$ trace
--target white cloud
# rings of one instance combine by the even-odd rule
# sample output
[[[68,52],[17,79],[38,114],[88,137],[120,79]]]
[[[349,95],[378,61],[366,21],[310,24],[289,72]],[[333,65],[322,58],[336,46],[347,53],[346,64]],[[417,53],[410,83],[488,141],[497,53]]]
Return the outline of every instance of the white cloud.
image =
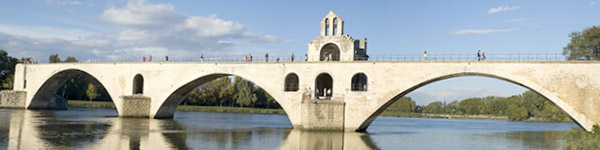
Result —
[[[520,6],[500,6],[497,8],[490,8],[488,11],[489,14],[497,13],[507,11],[514,11],[520,9]]]
[[[121,57],[136,58],[146,55],[152,55],[157,58],[166,55],[173,58],[178,57],[196,57],[203,53],[216,55],[231,54],[239,54],[234,51],[234,47],[250,44],[276,43],[281,42],[279,37],[272,35],[264,35],[250,31],[241,23],[220,18],[216,15],[198,16],[186,16],[176,11],[172,4],[157,4],[149,3],[143,0],[129,1],[124,7],[110,7],[98,16],[98,20],[109,25],[116,26],[110,30],[101,30],[101,32],[93,32],[76,29],[60,29],[49,27],[26,27],[0,24],[0,45],[13,56],[20,57],[32,57],[39,62],[46,62],[50,54],[58,53],[61,57],[74,56],[82,61],[91,58],[114,58]],[[47,1],[46,3],[63,4],[55,1]]]
[[[590,1],[590,3],[591,5],[600,4],[600,1]]]
[[[18,26],[12,25],[0,24],[0,32],[11,34],[24,36],[28,36],[34,38],[61,38],[70,40],[79,39],[77,38],[88,36],[93,34],[94,33],[78,29],[60,29],[49,27],[36,27]]]
[[[66,5],[81,5],[84,4],[80,2],[75,0],[76,1],[59,1],[49,0],[44,1],[48,4]]]
[[[510,32],[517,31],[520,29],[518,28],[511,28],[507,29],[465,29],[452,32],[450,32],[456,35],[462,35],[479,34],[486,34],[500,32]]]
[[[124,8],[119,8],[111,7],[106,10],[100,15],[100,19],[104,21],[118,25],[129,26],[134,26],[132,27],[140,26],[147,27],[149,26],[154,27],[158,26],[162,27],[170,25],[175,22],[180,22],[186,17],[174,11],[174,6],[170,4],[153,4],[147,3],[142,0],[135,0],[133,1],[129,1]]]

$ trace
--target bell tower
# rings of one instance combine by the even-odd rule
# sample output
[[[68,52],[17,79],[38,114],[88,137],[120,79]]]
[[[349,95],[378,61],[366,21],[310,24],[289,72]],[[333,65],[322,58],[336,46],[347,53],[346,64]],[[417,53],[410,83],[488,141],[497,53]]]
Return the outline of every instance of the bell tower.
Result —
[[[321,22],[321,36],[339,36],[343,35],[343,26],[344,22],[337,14],[332,11],[330,11],[323,19]]]
[[[355,61],[368,60],[368,56],[366,53],[367,42],[366,38],[361,40],[355,39],[344,33],[344,21],[337,14],[330,10],[325,17],[321,20],[320,25],[320,35],[308,43],[308,61]]]

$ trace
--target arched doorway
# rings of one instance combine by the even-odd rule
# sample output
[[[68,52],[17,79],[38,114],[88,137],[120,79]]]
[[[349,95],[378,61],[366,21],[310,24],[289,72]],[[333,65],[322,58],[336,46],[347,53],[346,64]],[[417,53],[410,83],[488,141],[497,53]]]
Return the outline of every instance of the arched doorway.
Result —
[[[331,57],[331,61],[339,61],[340,56],[340,52],[339,48],[336,44],[330,43],[322,47],[320,51],[320,61],[327,61],[329,57]]]
[[[291,73],[287,75],[285,79],[284,91],[298,91],[299,89],[299,80],[298,76],[294,73]]]
[[[143,94],[143,90],[144,80],[141,74],[137,74],[134,78],[133,85],[133,93],[131,94]]]
[[[332,86],[333,86],[333,82],[332,78],[329,74],[325,73],[321,73],[323,74],[318,75],[315,81],[315,90],[319,91],[318,92],[318,96],[326,96],[325,93],[326,92],[328,92],[324,90],[326,89],[332,91],[329,93],[333,93]]]
[[[363,73],[358,73],[354,75],[351,80],[351,90],[354,91],[367,91],[367,76]]]

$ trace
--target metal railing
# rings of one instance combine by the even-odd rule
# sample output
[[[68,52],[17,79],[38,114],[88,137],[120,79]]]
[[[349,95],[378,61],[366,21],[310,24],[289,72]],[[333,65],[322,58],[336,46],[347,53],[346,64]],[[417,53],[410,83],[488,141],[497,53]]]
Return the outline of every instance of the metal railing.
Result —
[[[144,61],[142,57],[127,57],[111,58],[91,59],[80,62],[93,63],[106,63],[129,62],[158,62],[162,63],[173,62],[205,62],[209,63],[224,62],[255,63],[259,62],[264,63],[291,62],[320,61],[328,61],[330,57],[332,61],[512,61],[516,62],[527,61],[567,61],[567,57],[559,53],[527,53],[505,54],[497,54],[491,53],[486,55],[485,59],[474,54],[435,54],[429,53],[426,58],[423,54],[373,54],[366,56],[356,55],[358,56],[347,55],[349,56],[341,55],[322,56],[320,55],[310,55],[294,56],[293,58],[290,56],[271,56],[267,57],[261,56],[254,56],[250,59],[245,56],[214,56],[194,57],[169,57],[168,61],[165,57],[160,58],[154,57],[151,61],[148,57]]]

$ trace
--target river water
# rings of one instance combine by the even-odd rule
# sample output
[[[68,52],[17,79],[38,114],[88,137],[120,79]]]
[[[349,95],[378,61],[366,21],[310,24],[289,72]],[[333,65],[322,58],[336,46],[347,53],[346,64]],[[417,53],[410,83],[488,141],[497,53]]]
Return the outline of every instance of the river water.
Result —
[[[116,110],[112,109],[99,109],[72,108],[62,111],[38,110],[0,109],[0,149],[245,149],[332,149],[336,150],[341,149],[561,149],[561,136],[565,130],[578,126],[572,123],[518,122],[512,122],[497,120],[469,120],[379,117],[371,124],[366,133],[348,132],[313,132],[293,130],[291,124],[285,115],[263,114],[248,114],[197,112],[176,112],[174,119],[158,119],[118,118]]]

